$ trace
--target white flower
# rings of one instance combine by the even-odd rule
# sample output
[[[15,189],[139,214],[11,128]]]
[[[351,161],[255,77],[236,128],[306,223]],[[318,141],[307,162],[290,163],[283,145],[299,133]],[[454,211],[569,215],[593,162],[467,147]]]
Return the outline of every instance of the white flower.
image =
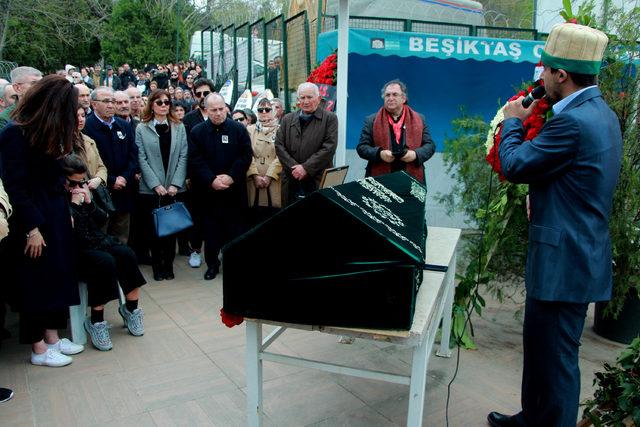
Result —
[[[495,116],[489,125],[489,130],[487,135],[487,139],[485,144],[486,150],[487,156],[494,144],[494,136],[499,126],[504,120],[504,116],[503,107],[497,111]]]

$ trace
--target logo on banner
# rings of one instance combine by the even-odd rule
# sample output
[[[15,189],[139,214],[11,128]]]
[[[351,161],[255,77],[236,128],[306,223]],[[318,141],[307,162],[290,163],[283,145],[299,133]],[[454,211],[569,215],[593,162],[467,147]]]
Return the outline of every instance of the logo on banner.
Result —
[[[385,49],[385,39],[383,38],[373,38],[370,40],[371,44],[371,49],[381,50]]]

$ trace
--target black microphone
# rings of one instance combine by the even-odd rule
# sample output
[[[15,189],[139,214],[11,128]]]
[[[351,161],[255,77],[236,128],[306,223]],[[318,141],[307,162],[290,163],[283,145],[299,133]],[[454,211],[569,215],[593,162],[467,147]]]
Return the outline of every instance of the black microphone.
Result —
[[[544,86],[538,86],[531,91],[522,101],[522,105],[524,108],[528,108],[533,102],[535,100],[540,99],[544,96],[546,92]]]

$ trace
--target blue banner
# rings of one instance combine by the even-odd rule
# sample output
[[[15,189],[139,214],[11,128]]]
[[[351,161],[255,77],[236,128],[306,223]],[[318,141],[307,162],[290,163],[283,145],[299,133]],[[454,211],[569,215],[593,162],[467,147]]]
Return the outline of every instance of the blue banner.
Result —
[[[372,30],[352,29],[349,32],[349,51],[364,55],[375,54],[385,56],[413,57],[463,60],[472,59],[480,61],[489,60],[500,62],[527,62],[535,64],[539,62],[544,41],[537,41],[517,40],[431,34]],[[317,55],[319,62],[335,50],[337,46],[337,30],[319,35]]]

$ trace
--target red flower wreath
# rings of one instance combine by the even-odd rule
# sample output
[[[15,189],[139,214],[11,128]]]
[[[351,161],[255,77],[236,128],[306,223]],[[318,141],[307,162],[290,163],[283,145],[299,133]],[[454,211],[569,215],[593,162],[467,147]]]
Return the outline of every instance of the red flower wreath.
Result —
[[[500,181],[505,180],[501,167],[499,156],[499,145],[501,141],[504,115],[503,114],[503,108],[501,108],[491,122],[486,144],[487,150],[486,161],[490,164],[492,168],[499,176]],[[551,106],[547,98],[544,97],[538,101],[531,114],[523,123],[525,133],[524,142],[530,141],[538,135],[548,118]],[[535,87],[543,85],[542,79],[521,90],[509,99],[510,102],[517,99],[521,96],[525,96],[532,91]]]
[[[335,86],[337,79],[337,53],[334,53],[325,58],[321,64],[317,68],[313,70],[309,76],[307,81],[312,83],[321,84],[325,84]]]

